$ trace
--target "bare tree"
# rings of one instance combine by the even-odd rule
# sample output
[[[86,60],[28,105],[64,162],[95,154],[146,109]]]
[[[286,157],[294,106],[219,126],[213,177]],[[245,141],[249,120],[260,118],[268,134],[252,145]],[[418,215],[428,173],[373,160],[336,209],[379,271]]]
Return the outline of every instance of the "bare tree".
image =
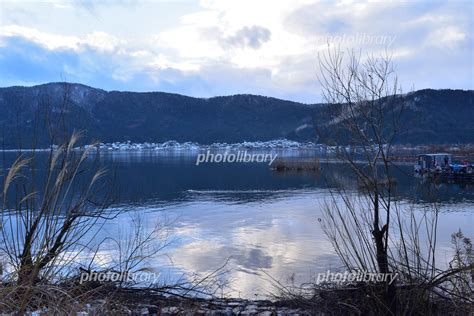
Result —
[[[324,97],[329,105],[331,120],[325,128],[340,131],[347,145],[339,153],[339,157],[345,161],[357,178],[358,183],[368,198],[367,203],[363,207],[370,209],[363,220],[370,222],[371,241],[361,235],[365,248],[370,250],[373,241],[375,251],[374,262],[379,273],[390,273],[388,247],[391,213],[393,206],[393,189],[390,162],[391,148],[398,130],[403,106],[401,102],[397,102],[399,98],[400,88],[389,57],[376,58],[369,56],[364,60],[354,52],[349,52],[347,58],[341,50],[328,48],[328,53],[319,58],[319,64],[321,71],[320,80],[323,90]],[[387,284],[385,302],[391,312],[396,314],[395,293],[395,284]],[[342,201],[352,210],[354,205],[347,198]],[[358,254],[354,257],[365,261],[367,254]],[[356,226],[364,224],[356,222]]]
[[[432,313],[432,298],[439,297],[449,300],[454,298],[461,302],[472,304],[472,288],[465,271],[472,271],[472,260],[468,262],[468,255],[460,256],[465,260],[453,260],[457,264],[443,270],[436,267],[437,230],[439,206],[434,204],[426,211],[415,210],[414,206],[402,205],[396,198],[396,182],[393,176],[394,166],[391,159],[393,144],[402,126],[401,120],[404,109],[401,91],[390,57],[363,56],[350,51],[345,53],[338,49],[328,48],[327,54],[319,56],[320,80],[331,120],[323,127],[328,131],[326,137],[332,136],[344,142],[337,152],[337,156],[346,164],[357,180],[358,187],[363,194],[354,194],[342,186],[323,207],[325,212],[323,228],[346,268],[398,274],[396,282],[386,282],[381,291],[383,295],[378,299],[379,288],[371,289],[375,310],[384,314],[409,314],[416,310]],[[471,253],[470,240],[453,234],[453,241],[464,240],[465,249],[456,253]],[[459,289],[463,289],[464,296],[459,294]],[[461,249],[458,241],[456,248]]]

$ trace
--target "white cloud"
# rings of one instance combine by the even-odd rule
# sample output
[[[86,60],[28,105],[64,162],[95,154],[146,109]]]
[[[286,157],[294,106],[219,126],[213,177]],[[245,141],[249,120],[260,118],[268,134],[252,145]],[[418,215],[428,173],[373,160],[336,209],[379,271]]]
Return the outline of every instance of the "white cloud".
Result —
[[[50,50],[63,49],[78,50],[80,43],[80,38],[73,36],[65,36],[45,33],[40,31],[36,29],[14,25],[9,25],[5,26],[0,26],[0,37],[20,37],[29,41],[33,42],[46,48]]]
[[[176,69],[185,72],[194,72],[199,70],[200,69],[200,65],[186,62],[179,63],[170,61],[165,55],[161,54],[160,54],[147,65],[153,68],[164,69]]]
[[[81,43],[87,45],[100,51],[111,52],[115,50],[121,43],[126,42],[123,40],[121,40],[104,32],[94,32],[90,34],[87,34]]]
[[[441,69],[458,69],[458,84],[454,78],[450,82],[451,88],[466,87],[465,79],[472,64],[468,51],[472,44],[473,17],[469,13],[473,5],[469,3],[388,2],[367,2],[341,1],[336,3],[307,0],[290,1],[280,0],[251,0],[231,1],[209,0],[198,2],[126,2],[79,6],[73,2],[55,0],[46,3],[8,2],[2,5],[2,23],[0,27],[0,48],[7,50],[11,38],[21,38],[40,46],[49,51],[70,51],[76,53],[81,63],[64,68],[93,79],[94,73],[87,73],[101,68],[90,54],[91,50],[101,56],[109,56],[106,63],[117,63],[110,74],[111,78],[125,82],[149,77],[153,84],[167,82],[190,84],[190,80],[195,80],[201,91],[207,87],[220,86],[226,81],[230,86],[222,92],[264,93],[308,101],[307,95],[317,95],[317,53],[326,47],[321,38],[335,38],[334,45],[375,54],[384,53],[388,43],[337,40],[365,36],[390,38],[390,49],[395,61],[400,63],[399,77],[410,86],[414,83],[427,82],[434,88],[447,87]],[[258,80],[249,80],[249,74],[255,75]],[[441,61],[448,54],[450,59]]]
[[[104,52],[111,52],[117,49],[118,45],[126,42],[104,32],[93,32],[83,37],[73,36],[67,36],[42,32],[33,28],[24,27],[17,25],[0,26],[0,37],[19,37],[39,45],[49,50],[68,50],[79,51],[89,47]]]
[[[448,26],[441,28],[437,29],[430,33],[427,38],[427,42],[433,46],[444,47],[448,47],[452,49],[455,49],[457,45],[461,43],[466,40],[467,40],[467,36],[466,32],[455,26]]]

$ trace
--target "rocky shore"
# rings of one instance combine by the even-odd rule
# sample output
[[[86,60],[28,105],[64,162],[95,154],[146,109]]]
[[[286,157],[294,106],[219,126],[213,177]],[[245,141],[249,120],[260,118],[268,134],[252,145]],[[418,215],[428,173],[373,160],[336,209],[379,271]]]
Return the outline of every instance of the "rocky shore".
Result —
[[[147,304],[143,303],[127,305],[118,304],[114,304],[105,300],[97,300],[92,302],[82,311],[76,314],[79,316],[86,316],[111,313],[118,315],[213,315],[217,316],[232,315],[282,315],[314,315],[311,311],[293,306],[286,306],[283,304],[265,300],[224,299],[203,300],[169,299],[169,300]]]

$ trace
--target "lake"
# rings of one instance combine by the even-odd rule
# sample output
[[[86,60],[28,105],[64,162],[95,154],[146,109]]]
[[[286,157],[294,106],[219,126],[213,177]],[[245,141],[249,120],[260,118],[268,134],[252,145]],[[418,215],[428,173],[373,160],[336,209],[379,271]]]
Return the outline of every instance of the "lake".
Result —
[[[198,274],[205,275],[224,265],[223,272],[217,277],[226,286],[222,289],[227,295],[256,298],[262,298],[273,289],[271,279],[278,280],[284,284],[300,284],[311,279],[315,273],[342,269],[341,265],[318,220],[322,215],[322,203],[330,200],[332,189],[336,182],[348,184],[356,195],[357,186],[346,166],[336,162],[321,163],[321,172],[277,172],[270,169],[267,163],[206,163],[196,166],[196,151],[106,151],[101,153],[98,161],[101,166],[106,167],[115,180],[115,201],[111,208],[125,211],[103,227],[97,238],[112,236],[120,238],[130,226],[131,214],[138,213],[144,218],[145,225],[149,228],[156,222],[166,222],[169,243],[160,253],[149,260],[148,264],[160,272],[160,277],[169,281]],[[398,164],[393,170],[397,180],[397,198],[403,205],[414,204],[419,211],[428,206],[435,192],[440,204],[440,218],[438,228],[438,262],[447,263],[451,258],[450,235],[460,229],[468,236],[473,236],[473,224],[474,187],[470,185],[423,183],[413,177],[413,164]],[[280,156],[307,158],[311,154],[294,151],[280,152]],[[114,243],[108,243],[100,253],[106,261],[107,256],[113,256]],[[5,153],[6,161],[13,160],[14,153]]]

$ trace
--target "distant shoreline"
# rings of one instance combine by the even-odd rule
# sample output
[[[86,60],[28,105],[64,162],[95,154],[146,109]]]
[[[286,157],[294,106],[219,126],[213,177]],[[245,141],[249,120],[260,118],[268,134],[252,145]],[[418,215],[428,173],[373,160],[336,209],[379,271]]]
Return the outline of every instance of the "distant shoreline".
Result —
[[[95,147],[99,150],[110,151],[139,151],[182,150],[196,151],[203,150],[236,150],[240,149],[257,150],[314,150],[326,153],[338,153],[344,150],[357,152],[363,148],[362,146],[340,145],[330,145],[311,142],[300,142],[284,139],[276,139],[278,140],[245,142],[235,143],[222,143],[202,144],[195,142],[179,142],[172,140],[160,143],[148,142],[138,143],[134,143],[130,141],[122,142],[113,142],[83,145],[74,149],[79,150]],[[454,154],[474,154],[474,144],[469,144],[453,145],[443,144],[411,145],[397,144],[391,146],[391,153],[436,152],[448,152]],[[0,149],[0,152],[45,152],[58,149],[58,145],[54,145],[46,148],[10,148]]]

